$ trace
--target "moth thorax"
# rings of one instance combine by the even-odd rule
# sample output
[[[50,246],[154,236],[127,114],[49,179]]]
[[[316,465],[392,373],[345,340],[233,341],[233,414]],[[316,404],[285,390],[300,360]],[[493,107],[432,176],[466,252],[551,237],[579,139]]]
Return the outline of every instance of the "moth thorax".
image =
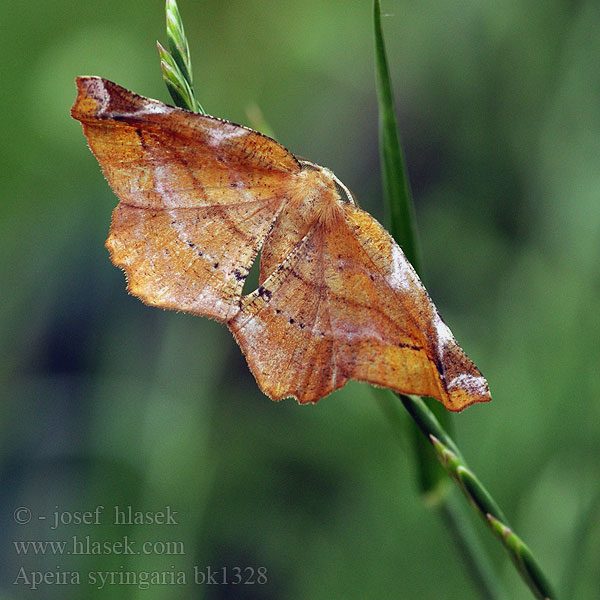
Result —
[[[315,205],[315,209],[316,221],[327,229],[331,230],[338,226],[343,217],[343,209],[341,201],[337,192],[335,189],[326,189],[319,197]]]
[[[328,228],[333,228],[343,216],[342,200],[334,179],[330,171],[321,167],[310,165],[309,169],[305,168],[298,174],[297,185],[290,199],[291,203],[303,208],[312,207],[314,221]]]

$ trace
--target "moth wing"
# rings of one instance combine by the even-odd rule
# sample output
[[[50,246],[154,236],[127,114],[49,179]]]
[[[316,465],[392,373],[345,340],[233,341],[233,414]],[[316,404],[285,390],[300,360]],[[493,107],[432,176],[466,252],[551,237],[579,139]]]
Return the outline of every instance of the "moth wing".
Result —
[[[120,202],[114,212],[107,244],[113,262],[126,272],[129,291],[148,304],[185,311],[226,321],[238,310],[244,280],[253,261],[285,200],[285,190],[290,176],[301,169],[293,155],[272,139],[233,123],[171,107],[160,102],[139,96],[105,79],[94,77],[81,77],[77,80],[78,96],[71,110],[72,116],[81,122],[90,147]]]
[[[241,309],[229,324],[262,390],[276,400],[292,395],[302,403],[315,402],[352,379],[390,388],[401,393],[435,397],[449,409],[458,412],[473,403],[490,400],[486,380],[458,345],[447,326],[443,322],[420,281],[400,249],[383,227],[367,213],[349,204],[344,204],[341,218],[331,223],[317,223],[303,238],[285,260],[257,290],[245,298]]]

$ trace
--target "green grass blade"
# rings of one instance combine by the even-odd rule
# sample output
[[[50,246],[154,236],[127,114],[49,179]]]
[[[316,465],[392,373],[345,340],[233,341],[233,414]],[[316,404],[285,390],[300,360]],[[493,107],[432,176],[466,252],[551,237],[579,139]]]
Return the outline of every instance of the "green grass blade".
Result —
[[[491,528],[503,543],[517,568],[535,596],[540,600],[548,600],[556,598],[549,583],[530,550],[522,540],[506,525],[488,513],[487,518]]]
[[[170,53],[177,64],[183,76],[187,81],[190,87],[193,87],[192,71],[189,45],[185,33],[182,20],[175,0],[166,0],[166,22],[167,36]]]
[[[195,112],[203,112],[198,109],[198,105],[193,92],[174,59],[168,51],[157,41],[157,46],[160,59],[161,69],[165,83],[176,106]]]
[[[387,221],[392,235],[403,250],[407,258],[420,275],[422,265],[412,198],[398,128],[394,104],[394,100],[382,30],[380,0],[374,0],[374,11],[376,71],[379,111],[380,152],[382,165],[382,173]]]
[[[381,23],[381,10],[379,0],[374,1],[374,21],[376,72],[379,112],[379,133],[382,176],[387,225],[390,232],[418,273],[421,274],[421,259],[412,198],[405,165],[395,111],[394,100]],[[447,489],[445,472],[440,466],[430,446],[417,430],[413,429],[413,436],[421,490],[430,500],[438,496],[442,499]],[[450,416],[436,400],[429,400],[428,405],[447,429],[451,428]]]
[[[456,495],[450,495],[448,499],[440,508],[440,513],[446,525],[453,535],[464,564],[471,566],[470,573],[474,584],[481,597],[487,600],[504,600],[508,597],[497,577],[495,571],[490,568],[486,550],[481,541],[472,521],[467,515],[464,509],[464,505]]]
[[[166,0],[166,21],[167,35],[170,52],[157,42],[163,76],[165,83],[176,106],[195,112],[206,114],[201,104],[197,101],[193,87],[191,62],[189,48],[180,14],[175,0]]]
[[[476,476],[467,466],[463,458],[447,445],[439,440],[435,435],[430,433],[429,437],[441,462],[445,467],[452,479],[456,482],[478,514],[501,541],[523,579],[538,599],[544,600],[556,598],[545,575],[531,551],[516,533],[511,529],[505,516],[493,498]]]
[[[501,539],[524,579],[538,598],[553,598],[546,579],[530,551],[514,533],[508,529],[507,522],[501,510],[473,472],[468,469],[457,446],[446,432],[450,421],[446,410],[438,414],[441,419],[436,418],[428,403],[429,399],[398,395],[416,425],[426,437],[419,436],[421,443],[417,447],[421,473],[421,485],[427,496],[439,496],[440,507],[444,508],[449,498],[440,494],[447,480],[431,464],[435,459],[434,448],[440,462],[435,461],[438,468],[442,465],[463,491],[474,508]],[[396,119],[393,94],[382,31],[380,0],[374,0],[374,15],[377,85],[379,108],[380,147],[384,196],[389,230],[417,271],[421,273],[421,259],[412,199]],[[487,597],[499,595],[499,587],[495,582],[495,576],[489,564],[460,528],[456,526],[455,533],[460,547],[462,545],[476,581]],[[423,447],[427,438],[433,446]]]

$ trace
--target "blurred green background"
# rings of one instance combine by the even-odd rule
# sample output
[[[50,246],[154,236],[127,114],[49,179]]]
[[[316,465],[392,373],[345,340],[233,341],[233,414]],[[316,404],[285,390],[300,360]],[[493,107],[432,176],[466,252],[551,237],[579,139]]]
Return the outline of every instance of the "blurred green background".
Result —
[[[0,308],[1,365],[1,598],[246,598],[251,599],[478,598],[454,545],[438,517],[419,498],[408,432],[401,444],[365,385],[352,384],[315,406],[299,407],[292,399],[275,405],[260,393],[226,327],[204,319],[149,308],[126,293],[123,274],[112,266],[103,245],[115,200],[86,144],[79,124],[69,118],[77,74],[101,75],[144,95],[169,101],[160,73],[154,40],[165,41],[163,0],[35,1],[3,4],[1,194],[2,301]],[[384,26],[397,97],[398,115],[415,197],[429,291],[459,341],[488,378],[494,402],[454,416],[458,442],[466,457],[558,587],[574,585],[570,598],[596,598],[600,588],[599,497],[600,406],[597,375],[600,362],[600,4],[595,0],[523,0],[460,2],[453,0],[383,0]],[[281,142],[295,153],[331,168],[355,193],[363,207],[382,220],[370,0],[230,0],[180,1],[180,7],[191,46],[197,94],[208,113],[245,124],[248,105],[258,104]],[[171,541],[183,542],[184,554],[165,555],[155,546],[149,555],[18,556],[13,540],[69,540],[74,535],[98,540]],[[185,571],[188,586],[90,585],[88,572]],[[511,599],[531,598],[491,533],[474,521]],[[233,578],[235,567],[267,568],[265,585],[194,585],[193,566]],[[111,525],[114,506],[146,511],[176,510],[178,525]],[[52,527],[53,511],[88,511],[104,505],[102,524]],[[35,592],[19,574],[21,566],[33,582],[32,571],[80,572],[80,585],[41,584]],[[13,512],[20,506],[31,510],[31,522],[18,525]]]

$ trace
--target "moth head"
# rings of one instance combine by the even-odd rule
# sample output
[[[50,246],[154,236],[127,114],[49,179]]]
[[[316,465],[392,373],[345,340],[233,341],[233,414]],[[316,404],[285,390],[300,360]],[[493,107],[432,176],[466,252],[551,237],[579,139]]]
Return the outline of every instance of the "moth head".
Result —
[[[326,187],[333,188],[337,192],[338,200],[357,206],[358,204],[354,195],[350,189],[329,169],[321,166],[311,161],[304,159],[299,159],[301,165],[304,173],[315,172],[319,174],[318,176],[314,177],[314,180],[320,182]]]

